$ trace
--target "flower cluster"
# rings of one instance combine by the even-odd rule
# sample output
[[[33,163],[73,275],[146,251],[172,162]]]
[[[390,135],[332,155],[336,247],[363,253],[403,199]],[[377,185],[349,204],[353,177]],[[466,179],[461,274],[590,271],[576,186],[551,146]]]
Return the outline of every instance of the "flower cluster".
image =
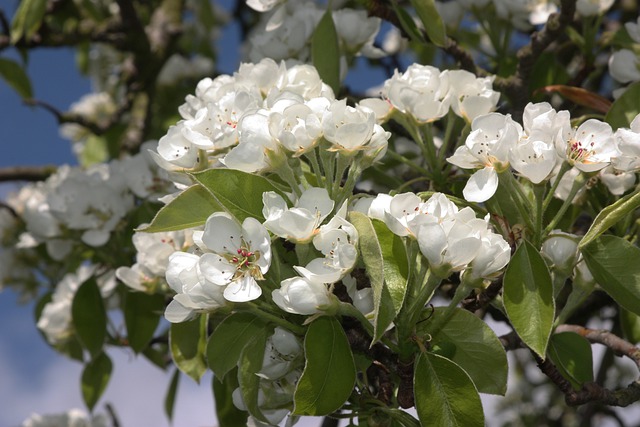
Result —
[[[638,149],[640,142],[638,135],[639,120],[635,119],[630,129],[620,128],[614,132],[609,124],[596,119],[589,119],[576,128],[571,126],[569,113],[565,111],[558,112],[547,103],[530,104],[526,106],[523,119],[524,127],[506,115],[495,113],[478,117],[472,122],[471,131],[464,144],[458,148],[448,161],[462,169],[476,169],[464,188],[463,194],[467,201],[484,202],[494,195],[498,187],[500,173],[513,169],[520,175],[536,185],[554,179],[562,179],[566,169],[558,176],[563,164],[575,168],[574,174],[601,172],[603,181],[613,194],[622,194],[634,184],[639,164]],[[606,170],[610,165],[612,169]]]
[[[270,58],[276,60],[296,59],[305,62],[309,62],[311,40],[315,30],[324,12],[314,1],[308,0],[287,2],[248,0],[247,5],[259,12],[265,12],[260,22],[253,30],[248,39],[248,50],[247,59],[252,62],[258,62],[264,58]],[[332,17],[338,36],[343,63],[353,56],[362,55],[371,58],[378,58],[384,56],[385,52],[373,46],[374,40],[380,29],[381,19],[367,16],[366,11],[343,8],[332,12]]]

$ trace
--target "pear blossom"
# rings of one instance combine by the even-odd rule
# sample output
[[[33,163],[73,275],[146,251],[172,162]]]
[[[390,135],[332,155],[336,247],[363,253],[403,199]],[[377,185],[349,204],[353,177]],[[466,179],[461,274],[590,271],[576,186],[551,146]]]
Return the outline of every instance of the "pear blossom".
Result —
[[[599,172],[599,177],[602,182],[607,188],[611,194],[618,196],[622,195],[634,186],[636,181],[636,176],[635,172],[629,172],[621,171],[612,166],[608,166]]]
[[[278,112],[278,104],[283,105],[285,102],[277,102],[269,117],[269,131],[272,137],[276,139],[284,148],[294,153],[295,156],[303,154],[316,146],[323,132],[322,125],[322,115],[331,103],[327,98],[321,97],[312,99],[306,103],[291,103]]]
[[[476,256],[470,264],[469,273],[472,280],[477,279],[490,279],[495,278],[500,271],[508,264],[511,254],[511,247],[501,235],[494,233],[487,228],[481,235],[481,245]]]
[[[326,189],[322,188],[309,188],[303,192],[293,208],[288,208],[286,201],[278,194],[274,192],[263,192],[263,214],[266,219],[263,225],[270,231],[278,236],[297,243],[305,243],[310,241],[318,231],[318,228],[322,222],[333,210],[334,202],[330,198]]]
[[[524,108],[523,123],[524,131],[519,141],[509,152],[509,158],[511,167],[536,185],[548,178],[560,160],[556,152],[554,143],[556,135],[560,132],[562,123],[568,119],[569,112],[565,111],[556,112],[547,102],[534,104],[530,103]]]
[[[116,277],[129,287],[135,290],[145,292],[153,291],[154,286],[157,284],[159,278],[164,279],[170,256],[176,251],[185,249],[190,240],[191,230],[185,230],[183,231],[161,232],[155,233],[135,232],[132,238],[132,241],[136,250],[136,262],[132,267],[122,266],[116,269]]]
[[[358,233],[354,226],[346,220],[347,203],[345,202],[331,220],[326,224],[321,226],[313,240],[313,246],[325,256],[314,259],[304,267],[294,266],[295,270],[303,277],[313,282],[324,283],[334,283],[338,281],[354,268],[358,255],[357,249]]]
[[[567,276],[571,274],[578,256],[578,244],[579,236],[558,230],[553,230],[544,241],[541,248],[541,253],[550,263],[551,268],[561,272]]]
[[[164,316],[169,322],[178,323],[192,319],[199,312],[212,311],[226,304],[222,288],[206,278],[200,263],[200,257],[195,254],[177,251],[169,256],[169,260],[166,270],[166,282],[176,294],[165,310]]]
[[[246,115],[241,120],[240,125],[240,135],[239,144],[235,147],[221,160],[228,168],[250,173],[258,173],[266,170],[273,166],[272,161],[273,158],[280,158],[284,159],[284,154],[279,143],[273,138],[269,131],[269,112],[265,109],[258,112]]]
[[[271,254],[270,239],[267,229],[254,218],[246,218],[240,226],[229,214],[217,212],[208,217],[201,239],[208,251],[201,256],[199,262],[204,278],[216,285],[224,287],[224,299],[233,302],[241,302],[254,300],[262,294],[262,290],[256,280],[263,280],[263,276],[269,269],[271,262]]]
[[[108,417],[104,414],[97,414],[90,416],[80,409],[72,409],[64,413],[56,414],[31,414],[21,425],[21,427],[107,427],[111,425]]]
[[[615,0],[577,0],[576,5],[576,10],[580,15],[585,16],[591,16],[605,13],[613,4]]]
[[[432,66],[428,66],[413,64],[401,75],[397,70],[391,78],[385,82],[382,94],[398,111],[412,117],[418,122],[422,123],[431,122],[442,117],[448,112],[450,103],[449,90],[449,81],[445,73],[441,73],[439,69]]]
[[[422,202],[419,196],[413,193],[404,193],[393,196],[387,205],[388,198],[383,196],[375,201],[370,209],[371,214],[380,215],[376,211],[383,211],[385,223],[393,233],[401,237],[408,236],[416,239],[421,226],[428,223],[439,222],[445,218],[454,215],[459,212],[457,206],[452,202],[442,193],[436,193],[425,202]]]
[[[471,131],[463,146],[459,147],[447,161],[463,169],[474,169],[481,168],[472,175],[463,190],[463,195],[467,201],[478,202],[484,202],[494,195],[498,186],[498,171],[504,171],[509,165],[509,151],[520,139],[523,131],[521,125],[512,120],[510,116],[497,113],[492,113],[477,118],[472,122]]]
[[[628,49],[621,49],[621,50],[614,52],[609,59],[609,72],[614,79],[622,83],[626,83],[640,81],[640,59],[636,53]]]
[[[369,287],[361,289],[357,289],[357,281],[352,275],[348,275],[341,279],[346,288],[348,294],[351,299],[354,306],[359,311],[366,316],[372,313],[374,309],[374,303],[373,290]]]
[[[300,356],[302,356],[302,348],[297,338],[292,333],[281,327],[275,327],[273,335],[268,338],[264,356],[262,369],[256,374],[262,378],[270,380],[276,380],[283,377],[300,365]]]
[[[613,159],[612,164],[617,170],[627,172],[632,172],[640,170],[640,114],[634,118],[630,125],[630,129],[624,128],[617,129],[614,135],[620,155]]]
[[[500,93],[492,89],[492,84],[495,76],[479,78],[472,73],[465,70],[449,70],[446,75],[448,82],[449,91],[448,95],[451,99],[451,107],[456,114],[469,122],[473,121],[477,117],[489,113],[495,109],[500,96]]]
[[[283,310],[290,313],[305,315],[310,315],[322,312],[323,307],[328,307],[331,303],[331,296],[325,284],[303,277],[292,277],[281,282],[280,288],[272,291],[272,298],[275,304]]]
[[[337,34],[342,45],[343,51],[354,55],[360,53],[365,56],[371,58],[379,58],[386,55],[384,51],[373,46],[373,44],[380,28],[381,22],[381,18],[370,17],[365,10],[357,10],[346,8],[334,11],[332,14]]]
[[[334,144],[333,150],[349,153],[363,149],[370,143],[375,131],[380,128],[379,132],[383,134],[382,138],[386,141],[391,136],[375,123],[375,114],[371,110],[361,107],[353,107],[346,105],[346,99],[338,101],[334,101],[325,112],[322,120],[325,139]]]
[[[583,172],[594,172],[604,168],[610,164],[612,159],[619,156],[612,130],[610,125],[595,119],[590,119],[581,124],[578,128],[571,128],[568,117],[562,127],[562,131],[556,139],[556,149],[560,157],[565,160],[571,165]]]

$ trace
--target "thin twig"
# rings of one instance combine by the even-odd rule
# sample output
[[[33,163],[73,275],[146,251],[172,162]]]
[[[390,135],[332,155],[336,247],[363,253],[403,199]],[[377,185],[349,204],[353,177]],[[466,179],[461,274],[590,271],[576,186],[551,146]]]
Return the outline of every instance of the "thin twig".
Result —
[[[37,181],[41,181],[47,178],[57,170],[56,166],[52,165],[47,165],[45,166],[14,166],[0,169],[0,182],[17,181],[29,181],[33,182]]]

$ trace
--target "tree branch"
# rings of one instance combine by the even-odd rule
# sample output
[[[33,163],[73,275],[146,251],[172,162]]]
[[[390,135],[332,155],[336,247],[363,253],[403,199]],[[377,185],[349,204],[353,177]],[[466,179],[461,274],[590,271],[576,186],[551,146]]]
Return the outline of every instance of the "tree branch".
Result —
[[[551,15],[542,30],[532,34],[529,44],[523,47],[517,52],[518,64],[514,75],[503,81],[499,81],[495,82],[496,87],[508,94],[511,100],[513,107],[513,116],[518,121],[529,99],[529,86],[534,65],[542,53],[555,41],[560,37],[566,27],[572,22],[576,7],[576,0],[561,0],[561,5],[560,12]]]
[[[635,380],[625,388],[614,390],[610,390],[596,383],[587,383],[579,390],[574,390],[570,382],[562,376],[556,367],[548,358],[544,360],[532,351],[534,357],[540,369],[565,395],[565,402],[571,406],[577,406],[592,402],[597,402],[607,405],[624,407],[640,400],[640,379]],[[640,349],[627,342],[606,330],[594,330],[575,325],[561,325],[556,328],[555,332],[572,332],[577,333],[592,342],[602,344],[610,348],[619,355],[623,355],[633,360],[640,370]]]
[[[41,181],[47,178],[57,170],[57,167],[53,165],[48,165],[46,166],[21,166],[9,167],[0,169],[0,182],[17,181]]]

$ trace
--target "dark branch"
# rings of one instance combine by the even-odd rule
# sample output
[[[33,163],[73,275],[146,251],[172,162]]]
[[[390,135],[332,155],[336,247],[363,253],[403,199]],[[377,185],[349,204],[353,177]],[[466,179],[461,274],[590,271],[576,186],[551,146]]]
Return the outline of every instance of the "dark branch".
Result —
[[[577,406],[592,402],[597,402],[607,405],[625,407],[640,400],[640,379],[631,383],[625,388],[612,391],[596,383],[587,383],[579,390],[574,390],[570,382],[564,378],[557,368],[549,359],[543,360],[536,354],[532,352],[540,370],[564,393],[566,403],[571,406]],[[615,352],[630,358],[640,367],[640,349],[609,332],[604,330],[593,330],[575,325],[561,325],[556,328],[556,332],[572,332],[577,333],[592,342],[602,344],[610,348]]]
[[[21,166],[9,167],[0,169],[0,182],[17,181],[41,181],[45,179],[55,172],[57,168],[53,165],[49,165],[47,166]]]

